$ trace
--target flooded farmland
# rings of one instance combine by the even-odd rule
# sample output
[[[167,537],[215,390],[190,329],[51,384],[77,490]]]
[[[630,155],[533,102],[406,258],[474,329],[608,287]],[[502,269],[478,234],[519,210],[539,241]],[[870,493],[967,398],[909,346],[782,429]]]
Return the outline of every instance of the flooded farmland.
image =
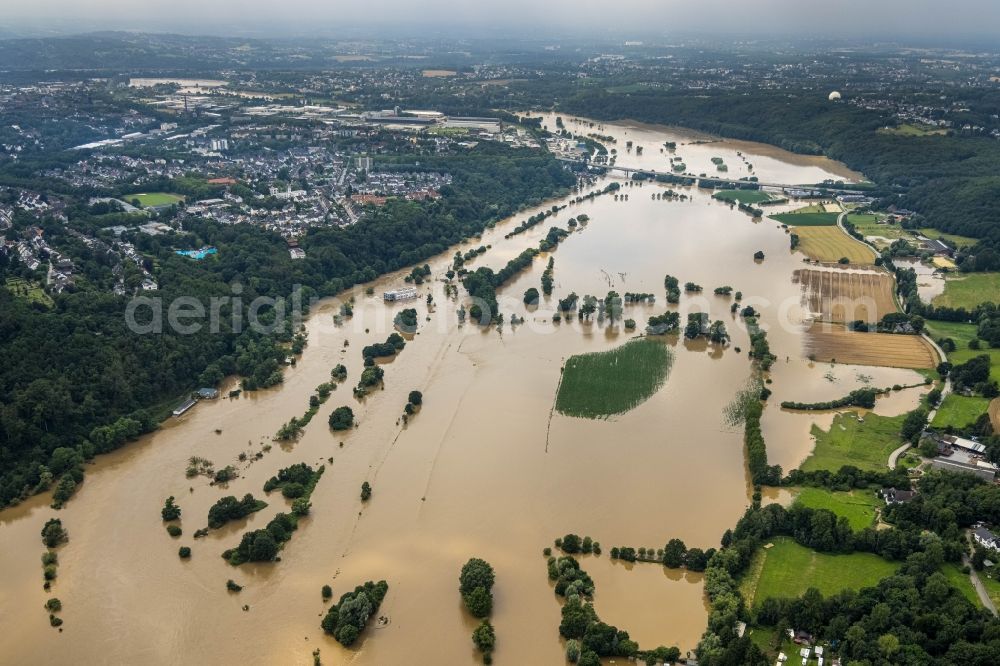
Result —
[[[695,188],[674,188],[685,200],[658,198],[669,186],[620,180],[623,190],[569,206],[545,222],[507,240],[504,235],[537,210],[524,212],[429,262],[431,276],[416,301],[385,306],[379,294],[404,283],[401,272],[356,289],[354,317],[336,326],[337,299],[320,302],[306,322],[309,344],[280,387],[201,404],[134,444],[96,460],[76,496],[58,513],[42,495],[0,514],[0,623],[0,652],[8,662],[309,664],[318,648],[324,664],[476,663],[470,635],[474,625],[458,594],[458,570],[469,557],[483,557],[497,569],[493,622],[498,636],[496,663],[561,663],[560,604],[547,577],[542,549],[567,532],[590,535],[604,545],[604,555],[580,559],[596,583],[595,606],[602,619],[630,632],[642,647],[676,644],[684,651],[695,648],[708,615],[700,576],[642,563],[629,568],[606,555],[612,545],[661,546],[674,536],[700,548],[715,547],[749,502],[741,428],[726,424],[724,410],[751,375],[747,333],[730,308],[733,299],[711,293],[717,286],[732,285],[760,314],[777,360],[771,373],[775,393],[762,422],[772,461],[791,468],[810,453],[809,425],[827,416],[790,414],[776,406],[783,399],[833,399],[869,380],[876,386],[919,382],[914,371],[836,365],[835,382],[828,364],[810,363],[802,351],[810,314],[792,274],[804,264],[778,223],[753,219]],[[552,412],[561,367],[569,355],[612,348],[639,334],[606,324],[551,321],[557,301],[572,292],[602,297],[610,290],[656,293],[655,305],[626,305],[624,316],[640,322],[671,307],[725,321],[733,340],[726,348],[668,337],[676,358],[665,386],[627,414],[607,420],[575,419]],[[248,529],[261,528],[290,502],[271,492],[266,509],[195,540],[211,505],[223,495],[263,497],[262,486],[278,469],[299,462],[327,466],[312,498],[312,509],[274,563],[230,566],[219,556]],[[602,124],[599,132],[648,145],[637,166],[669,170],[668,156],[657,147],[675,140],[693,172],[706,171],[717,154],[733,165],[728,177],[740,177],[738,151],[752,161],[755,175],[773,182],[804,183],[851,176],[841,165],[744,142],[683,144],[694,136],[656,127]],[[460,298],[448,297],[443,279],[453,254],[486,244],[491,249],[467,264],[496,269],[580,213],[590,217],[550,253],[543,253],[497,293],[506,322],[500,330],[457,325]],[[370,627],[350,651],[321,632],[321,585],[330,584],[336,598],[367,580],[388,580],[384,627]],[[385,364],[385,387],[359,402],[350,393],[362,370],[361,348],[392,333],[395,312],[415,306],[419,331],[396,358]],[[40,528],[54,514],[62,519],[70,541],[59,549],[59,576],[51,592],[64,604],[62,633],[50,627],[43,605]],[[271,442],[279,426],[308,409],[309,397],[339,362],[350,372],[295,443]],[[191,455],[238,467],[239,477],[221,487],[184,475]],[[523,305],[522,294],[539,281],[549,257],[554,257],[554,291],[535,308]],[[667,307],[662,280],[667,273],[705,287]],[[170,494],[182,508],[182,537],[165,533],[158,511]],[[327,428],[327,416],[339,405],[352,406],[359,427],[339,434]],[[425,405],[405,424],[400,420],[409,390],[422,390]],[[920,391],[910,389],[885,402],[893,414],[915,405]],[[372,484],[372,499],[362,505],[358,491],[363,480]],[[189,561],[177,558],[182,544],[194,551]],[[226,591],[227,578],[244,586],[240,593]],[[597,191],[614,177],[583,188]],[[512,328],[513,313],[526,320]]]

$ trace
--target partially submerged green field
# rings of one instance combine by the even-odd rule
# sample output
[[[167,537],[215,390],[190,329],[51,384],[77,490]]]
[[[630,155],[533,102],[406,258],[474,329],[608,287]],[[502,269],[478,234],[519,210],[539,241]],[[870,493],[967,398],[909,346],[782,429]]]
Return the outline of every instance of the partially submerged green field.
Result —
[[[863,422],[858,420],[857,413],[852,411],[835,415],[830,431],[825,431],[814,425],[811,431],[816,440],[814,451],[799,467],[804,471],[822,470],[837,471],[844,465],[852,465],[860,469],[878,471],[886,469],[889,454],[901,445],[899,434],[905,415],[885,417],[870,413],[864,416]]]
[[[866,587],[875,587],[883,578],[891,576],[900,566],[871,553],[833,554],[820,553],[799,545],[786,536],[773,539],[771,548],[762,548],[755,553],[754,559],[739,586],[749,606],[757,606],[766,598],[787,598],[801,596],[808,588],[817,588],[824,596],[835,594],[845,589],[857,590]]]
[[[768,193],[757,190],[720,190],[712,195],[714,199],[730,202],[751,204],[755,204],[772,200]]]
[[[944,292],[934,298],[932,302],[934,306],[955,308],[962,307],[970,311],[981,303],[989,301],[996,302],[1000,297],[1000,273],[967,273],[969,274],[947,275]]]
[[[603,418],[627,412],[648,399],[665,383],[673,361],[673,353],[663,342],[646,338],[638,338],[612,350],[572,356],[567,360],[556,398],[556,410],[565,415],[588,418]]]
[[[876,508],[881,503],[875,496],[874,492],[870,490],[857,490],[845,492],[834,492],[823,488],[803,487],[796,496],[795,503],[808,508],[830,510],[838,516],[847,518],[853,531],[857,531],[873,525],[876,513]]]

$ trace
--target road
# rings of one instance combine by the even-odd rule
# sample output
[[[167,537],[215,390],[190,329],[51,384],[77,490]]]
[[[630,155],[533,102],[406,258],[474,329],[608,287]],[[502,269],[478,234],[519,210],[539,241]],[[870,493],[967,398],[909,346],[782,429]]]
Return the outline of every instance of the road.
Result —
[[[982,603],[992,614],[997,615],[997,609],[981,581],[976,570],[972,568],[970,559],[967,554],[963,553],[962,558],[963,565],[969,566],[970,570],[970,578],[974,588]],[[965,538],[969,539],[969,533],[967,530]]]

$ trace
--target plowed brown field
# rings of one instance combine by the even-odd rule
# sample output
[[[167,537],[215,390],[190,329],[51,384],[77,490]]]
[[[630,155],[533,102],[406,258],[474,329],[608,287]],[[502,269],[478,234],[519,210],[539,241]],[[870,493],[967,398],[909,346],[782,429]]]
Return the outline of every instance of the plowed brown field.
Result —
[[[918,369],[935,368],[938,362],[935,351],[921,336],[874,333],[862,333],[850,331],[844,327],[825,324],[814,324],[805,337],[805,354],[816,361],[863,365],[908,368]]]

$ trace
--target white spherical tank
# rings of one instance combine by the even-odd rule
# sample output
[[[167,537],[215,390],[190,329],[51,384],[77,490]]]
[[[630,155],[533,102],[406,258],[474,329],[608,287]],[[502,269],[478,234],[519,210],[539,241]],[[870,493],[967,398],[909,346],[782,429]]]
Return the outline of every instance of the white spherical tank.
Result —
[[[831,102],[832,101],[840,100],[842,97],[841,93],[837,91],[834,91],[829,94],[828,98]]]

